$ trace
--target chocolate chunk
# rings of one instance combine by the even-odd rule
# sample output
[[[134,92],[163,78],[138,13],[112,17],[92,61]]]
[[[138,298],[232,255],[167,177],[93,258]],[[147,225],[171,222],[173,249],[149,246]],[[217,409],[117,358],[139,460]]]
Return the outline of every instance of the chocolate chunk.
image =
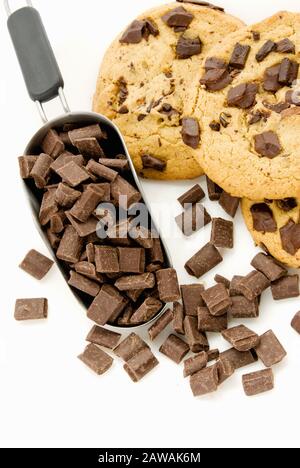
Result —
[[[57,172],[62,179],[66,183],[72,187],[75,187],[79,185],[89,179],[89,174],[77,164],[72,161],[67,164],[61,168],[57,170]]]
[[[151,327],[148,331],[149,336],[151,341],[154,341],[165,329],[172,321],[173,319],[173,312],[169,308]]]
[[[106,133],[102,130],[99,124],[94,124],[92,125],[87,126],[80,128],[76,128],[68,132],[68,136],[73,146],[76,146],[76,141],[79,140],[83,139],[94,138],[99,140],[104,139],[108,138],[107,137]]]
[[[290,104],[292,104],[296,106],[299,106],[300,104],[300,100],[299,89],[298,91],[296,87],[295,89],[287,91],[285,97],[285,101]],[[295,111],[297,110],[293,108],[289,112]]]
[[[175,218],[176,223],[182,231],[184,235],[188,237],[201,229],[211,222],[211,217],[203,205],[198,202],[190,207],[180,215]]]
[[[219,203],[222,208],[223,208],[225,212],[233,218],[234,218],[237,212],[240,202],[240,198],[234,197],[227,193],[228,192],[223,191],[220,197]]]
[[[267,204],[263,203],[259,203],[251,206],[251,211],[253,223],[253,229],[259,232],[277,232],[277,225],[273,213],[271,209]]]
[[[66,212],[66,215],[71,224],[77,233],[79,237],[84,238],[90,235],[95,234],[97,229],[98,221],[95,217],[91,216],[88,220],[87,222],[83,223],[75,219],[70,213],[71,212]]]
[[[138,226],[140,227],[135,227],[130,229],[129,232],[129,237],[136,241],[135,242],[141,246],[146,249],[152,249],[154,246],[154,242],[152,234],[150,231],[142,226]],[[162,262],[163,264],[163,259]]]
[[[194,149],[197,149],[200,141],[200,127],[197,119],[193,118],[183,118],[182,121],[182,138],[184,143]]]
[[[141,195],[139,191],[123,178],[118,175],[115,180],[111,184],[111,194],[113,199],[123,208],[129,208],[132,204],[137,203],[142,199]]]
[[[264,82],[263,84],[264,90],[269,92],[276,93],[282,86],[282,85],[278,80],[279,78],[280,64],[267,68],[264,74]]]
[[[129,169],[129,163],[127,159],[120,159],[114,158],[116,159],[108,158],[101,158],[101,160],[100,161],[102,165],[115,170],[118,171],[124,171]]]
[[[221,218],[213,218],[212,222],[211,243],[217,247],[226,248],[232,249],[234,244],[233,239],[233,224],[231,221],[227,221]]]
[[[237,350],[241,352],[245,352],[256,347],[259,343],[259,336],[251,330],[244,326],[245,325],[240,325],[223,331],[222,334],[223,338],[227,341]]]
[[[266,101],[263,101],[263,105],[267,108],[277,113],[281,114],[282,112],[290,107],[290,104],[286,102],[280,102],[276,104],[271,104]]]
[[[95,248],[93,243],[89,243],[88,245],[87,243],[86,249],[87,257],[87,261],[90,263],[95,263]]]
[[[56,130],[52,129],[50,129],[42,142],[41,147],[44,153],[45,153],[55,159],[65,150],[65,146],[63,142],[59,136]]]
[[[221,128],[221,124],[218,122],[214,120],[215,121],[213,121],[209,124],[210,128],[214,131],[219,132]]]
[[[300,224],[295,224],[293,220],[289,220],[287,224],[281,228],[280,229],[280,233],[282,246],[284,250],[288,253],[292,255],[295,255],[300,248]]]
[[[18,158],[20,173],[21,178],[23,179],[27,179],[31,177],[31,172],[38,158],[38,156],[32,156],[28,155],[26,156],[22,156]]]
[[[280,362],[285,358],[287,354],[286,352],[272,330],[270,330],[263,334],[260,338],[260,343],[255,347],[255,351],[258,357],[263,363],[267,367],[271,367],[276,364]]]
[[[200,371],[205,368],[206,368],[208,360],[207,353],[203,351],[199,354],[184,361],[184,378],[188,377]]]
[[[291,211],[292,210],[298,206],[297,200],[294,198],[285,198],[287,199],[277,200],[275,202],[276,204],[282,211],[287,212]]]
[[[256,58],[257,62],[262,62],[272,51],[276,50],[276,43],[275,43],[271,40],[267,40],[259,50],[257,54],[256,53]]]
[[[152,263],[158,263],[163,264],[164,262],[164,256],[160,239],[156,238],[154,238],[153,241],[153,248],[152,246],[149,250],[149,261]]]
[[[228,279],[221,275],[217,274],[216,276],[215,274],[214,281],[219,284],[224,284],[225,288],[229,290],[231,282]]]
[[[185,264],[185,268],[188,273],[192,276],[199,278],[223,261],[223,259],[216,247],[209,243],[208,243],[198,252]]]
[[[186,192],[180,197],[179,196],[178,201],[182,206],[184,208],[186,204],[194,204],[200,202],[205,196],[205,194],[199,184],[196,184],[196,185]]]
[[[54,262],[42,254],[34,250],[30,250],[27,254],[22,262],[19,266],[20,268],[38,280],[40,280],[44,278],[51,268],[53,266]]]
[[[138,290],[134,290],[126,291],[126,295],[135,303],[136,303],[144,291],[145,290],[142,289]]]
[[[256,42],[258,42],[260,40],[261,36],[260,32],[256,31],[252,31],[253,40]]]
[[[256,270],[250,273],[241,280],[239,284],[239,287],[242,293],[249,301],[253,301],[257,297],[261,295],[263,291],[264,291],[270,286],[270,282],[268,278],[263,274]]]
[[[66,217],[65,212],[61,211],[61,212],[55,214],[51,217],[50,222],[50,229],[53,233],[58,234],[59,234],[64,231],[66,221]]]
[[[230,349],[220,354],[220,359],[228,359],[233,365],[233,366],[236,370],[249,365],[257,361],[257,357],[255,353],[253,351],[241,352],[233,348]]]
[[[90,217],[102,199],[104,192],[100,190],[96,190],[92,187],[88,187],[88,189],[83,193],[79,199],[71,209],[70,214],[74,217],[79,221],[84,223],[87,222]]]
[[[230,284],[229,293],[231,297],[234,296],[238,296],[242,294],[240,287],[240,283],[243,278],[243,276],[237,275],[235,275],[232,279]]]
[[[237,108],[246,109],[252,107],[255,103],[256,95],[258,91],[258,85],[255,83],[243,83],[230,89],[227,96],[227,100],[228,106],[237,107]]]
[[[75,141],[75,144],[78,150],[83,156],[92,158],[96,159],[100,158],[105,157],[105,155],[99,143],[96,138],[82,138],[84,139],[79,139]]]
[[[51,231],[49,227],[46,232],[47,237],[52,248],[56,251],[59,245],[60,241],[60,237],[56,234],[52,232]]]
[[[61,260],[71,263],[76,263],[79,261],[83,245],[83,241],[79,236],[76,231],[72,226],[67,226],[61,241],[56,256]]]
[[[116,333],[111,331],[95,325],[91,330],[88,335],[86,339],[88,342],[110,349],[114,349],[117,345],[119,342],[121,338],[121,334]]]
[[[170,27],[175,28],[180,27],[184,28],[188,28],[194,18],[194,15],[188,12],[185,8],[181,7],[179,7],[167,12],[163,17],[162,15],[162,20]]]
[[[185,333],[190,349],[193,353],[197,353],[203,351],[207,351],[209,348],[209,346],[205,333],[199,332],[198,327],[198,321],[196,317],[186,316],[184,319],[184,327]]]
[[[227,70],[227,65],[225,65],[226,68],[215,68],[207,69],[200,81],[201,84],[206,86],[207,89],[211,91],[218,91],[223,89],[227,87],[231,83],[233,79]]]
[[[265,122],[267,122],[267,120],[270,116],[271,115],[270,112],[258,110],[250,114],[250,117],[247,124],[252,125],[261,121],[262,120]]]
[[[59,169],[63,168],[66,165],[71,162],[75,163],[79,166],[83,166],[84,162],[84,160],[83,156],[79,154],[75,155],[67,151],[65,151],[55,160],[52,163],[50,167],[52,171],[56,172],[57,173]]]
[[[185,285],[181,286],[181,291],[184,309],[185,315],[197,317],[198,313],[198,307],[204,306],[204,302],[201,295],[204,290],[204,286],[200,284],[192,284],[190,285]]]
[[[228,314],[233,318],[257,318],[259,315],[259,305],[257,299],[250,301],[245,297],[241,295],[236,295],[232,297],[232,304],[228,310]]]
[[[173,306],[173,324],[172,324],[174,331],[178,334],[184,335],[185,334],[184,329],[184,322],[183,324],[184,318],[184,311],[183,306],[179,302],[175,302]]]
[[[208,308],[211,315],[216,316],[220,316],[225,315],[228,309],[232,302],[230,297],[226,288],[223,284],[218,284],[204,291],[201,295],[205,303]]]
[[[119,262],[120,272],[125,273],[143,273],[145,270],[145,250],[141,248],[118,248]]]
[[[198,307],[198,327],[199,331],[204,332],[211,332],[218,333],[223,331],[227,329],[228,324],[227,315],[219,316],[215,316],[211,315],[207,307]]]
[[[282,40],[281,40],[276,43],[276,52],[283,53],[288,53],[295,54],[295,45],[290,39],[286,38]]]
[[[287,58],[285,58],[281,63],[279,71],[278,82],[284,85],[291,86],[295,80],[297,80],[299,68],[299,64]]]
[[[126,327],[130,326],[130,320],[134,312],[133,306],[132,305],[128,305],[125,309],[123,313],[119,317],[117,321],[117,324],[122,327]]]
[[[272,283],[271,287],[272,295],[274,300],[279,300],[292,298],[299,297],[300,293],[299,286],[299,277],[296,273],[295,275],[288,275],[283,277]]]
[[[239,43],[238,42],[235,46],[231,57],[229,63],[230,66],[236,69],[240,69],[240,70],[245,68],[246,62],[250,52],[251,48],[251,47],[247,45],[243,45]]]
[[[218,349],[215,349],[207,351],[208,362],[210,362],[214,360],[217,360],[219,358],[220,354]]]
[[[144,290],[147,289],[152,289],[155,285],[155,278],[154,274],[150,273],[143,273],[145,274],[123,276],[119,279],[116,281],[115,286],[121,291],[126,291],[142,289]]]
[[[195,55],[199,55],[201,53],[202,49],[202,43],[199,37],[191,38],[185,37],[183,34],[179,39],[176,48],[176,55],[177,59],[186,59],[191,57]]]
[[[98,375],[102,375],[109,370],[113,363],[113,359],[106,353],[95,345],[90,343],[86,348],[83,354],[77,357],[86,365]]]
[[[103,179],[107,180],[111,182],[115,180],[118,176],[118,172],[113,170],[108,167],[98,163],[91,159],[86,167],[87,171],[93,174],[101,179]]]
[[[130,361],[134,356],[144,349],[149,349],[148,345],[137,335],[135,333],[131,333],[128,337],[119,344],[114,350],[115,354],[126,362]]]
[[[216,366],[212,366],[204,369],[198,372],[190,377],[190,385],[194,396],[196,397],[205,395],[214,392],[218,390],[218,374]]]
[[[37,320],[46,319],[48,315],[48,300],[43,298],[39,299],[19,299],[16,301],[15,308],[14,318],[18,321]]]
[[[219,385],[223,383],[234,374],[235,370],[234,366],[230,360],[222,358],[223,359],[219,359],[215,366],[216,366],[218,374],[218,383]]]
[[[87,317],[102,327],[108,322],[118,318],[126,306],[128,302],[119,292],[117,289],[112,286],[105,284],[107,285],[103,285],[100,291],[89,308],[87,312]]]
[[[115,247],[101,246],[95,246],[95,258],[96,268],[97,272],[102,273],[119,273],[120,269],[118,255],[118,251]]]
[[[220,115],[219,119],[221,124],[224,128],[227,128],[229,125],[231,121],[231,114],[230,114],[223,112]]]
[[[41,153],[38,157],[31,171],[30,175],[34,180],[37,187],[38,188],[42,189],[43,188],[47,185],[49,178],[50,171],[50,167],[53,162],[53,160],[49,155]]]
[[[161,107],[158,112],[167,116],[169,116],[168,117],[170,121],[173,115],[177,115],[180,113],[169,104],[167,103],[163,103]]]
[[[160,348],[159,351],[177,364],[179,364],[188,353],[190,350],[189,345],[178,337],[172,334],[171,334]]]
[[[185,3],[189,3],[197,5],[202,6],[215,10],[222,12],[224,12],[225,11],[223,7],[217,6],[211,3],[205,1],[199,0],[175,0],[178,2]]]
[[[151,169],[156,170],[162,172],[166,169],[167,163],[164,161],[163,161],[160,159],[150,155],[143,155],[142,158],[143,169]]]
[[[205,68],[206,70],[223,69],[225,68],[226,69],[228,65],[227,64],[224,60],[216,57],[208,57],[205,62]]]
[[[141,42],[143,38],[148,39],[150,34],[157,36],[159,32],[155,24],[147,19],[142,21],[138,20],[134,20],[128,28],[124,33],[120,39],[120,43],[132,44],[136,44]]]
[[[161,300],[166,303],[170,302],[174,302],[180,300],[181,298],[180,290],[177,275],[176,269],[168,268],[170,269],[159,270],[156,274],[157,283],[159,294]]]
[[[100,290],[100,286],[96,283],[85,277],[77,273],[78,272],[71,271],[70,276],[70,280],[69,278],[68,284],[74,288],[83,292],[89,295],[89,296],[96,297],[98,294]]]
[[[159,363],[158,361],[149,348],[143,348],[136,354],[124,365],[124,369],[128,374],[132,380],[136,383],[138,382],[156,367]]]
[[[100,284],[104,284],[105,280],[104,276],[99,273],[96,272],[96,268],[94,264],[86,261],[82,261],[74,265],[75,271],[81,275],[82,275],[99,283]]]
[[[216,201],[220,200],[221,195],[223,191],[221,188],[206,176],[207,186],[209,199],[212,201]]]
[[[298,312],[294,317],[291,323],[292,328],[298,333],[300,334],[300,312]]]
[[[272,282],[273,282],[285,275],[287,273],[287,269],[279,264],[274,258],[268,255],[262,253],[258,253],[254,258],[251,263],[253,267],[262,273]]]
[[[242,378],[244,391],[247,396],[253,396],[265,392],[272,390],[274,387],[274,377],[272,369],[265,369],[260,371],[248,374],[243,376]]]

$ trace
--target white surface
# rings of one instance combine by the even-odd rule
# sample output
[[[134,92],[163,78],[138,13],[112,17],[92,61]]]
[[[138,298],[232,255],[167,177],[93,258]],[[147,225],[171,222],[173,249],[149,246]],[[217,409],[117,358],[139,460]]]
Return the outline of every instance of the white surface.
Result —
[[[276,383],[275,391],[249,399],[243,394],[241,375],[263,367],[259,363],[240,371],[215,394],[198,400],[193,398],[187,380],[182,379],[182,369],[160,355],[158,349],[162,339],[153,347],[162,364],[140,384],[133,384],[123,370],[121,362],[116,361],[111,371],[104,377],[96,377],[75,358],[85,347],[85,337],[91,325],[63,281],[56,266],[40,284],[16,267],[31,247],[48,254],[34,226],[18,178],[17,156],[22,154],[28,140],[40,125],[34,104],[28,99],[19,69],[5,25],[4,9],[0,4],[0,40],[1,62],[0,88],[1,122],[1,182],[0,189],[1,211],[1,253],[0,352],[0,445],[4,447],[285,447],[299,447],[300,338],[290,327],[291,318],[300,307],[299,299],[273,303],[270,292],[263,296],[260,319],[249,323],[258,333],[273,329],[288,351],[288,359],[274,368]],[[89,110],[99,64],[105,49],[117,33],[137,14],[147,8],[160,4],[162,0],[120,0],[98,1],[35,0],[35,5],[40,11],[65,78],[67,96],[73,110]],[[204,278],[209,286],[216,272],[229,276],[248,273],[250,261],[256,251],[239,214],[235,223],[236,244],[233,252],[224,252],[224,263]],[[249,22],[257,21],[281,9],[300,10],[298,0],[254,0],[248,2],[218,1],[230,12]],[[181,239],[173,221],[170,249],[182,283],[194,281],[184,272],[183,263],[209,239],[210,226],[190,239]],[[45,297],[50,298],[49,320],[41,323],[20,324],[13,320],[14,301],[19,297]],[[143,182],[150,202],[163,203],[158,211],[165,219],[171,205],[192,183],[163,183]],[[212,215],[224,215],[218,204],[205,203]],[[221,339],[211,338],[211,347],[227,348],[226,342]],[[60,111],[57,105],[47,107],[54,117]],[[24,4],[11,0],[12,5]]]

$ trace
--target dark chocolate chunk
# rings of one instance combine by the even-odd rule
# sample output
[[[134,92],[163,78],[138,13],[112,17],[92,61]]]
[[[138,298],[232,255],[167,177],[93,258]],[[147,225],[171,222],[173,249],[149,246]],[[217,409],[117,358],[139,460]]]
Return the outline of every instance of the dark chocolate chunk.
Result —
[[[208,308],[210,313],[214,316],[220,316],[225,315],[228,309],[232,302],[230,297],[226,288],[223,284],[218,284],[204,291],[201,295],[205,303]]]
[[[134,312],[133,306],[131,304],[127,306],[122,314],[118,317],[117,324],[122,327],[129,327],[130,325],[130,320]]]
[[[70,273],[70,278],[68,282],[68,284],[74,288],[83,292],[89,295],[89,296],[96,297],[98,294],[100,290],[100,285],[93,281],[83,276],[76,272],[72,271]]]
[[[83,156],[79,154],[75,155],[67,151],[65,151],[55,160],[52,163],[50,167],[53,171],[57,173],[59,169],[60,169],[69,163],[73,161],[75,163],[79,166],[83,166],[84,162],[84,160]]]
[[[240,287],[240,283],[243,278],[243,276],[237,275],[235,275],[232,279],[230,284],[229,293],[231,297],[234,296],[238,296],[242,294]]]
[[[143,273],[145,274],[123,276],[115,282],[115,286],[121,291],[126,291],[144,289],[142,290],[148,289],[152,289],[155,285],[155,278],[154,274],[150,273]]]
[[[292,328],[298,333],[300,334],[300,312],[298,312],[294,317],[291,323]]]
[[[220,206],[224,209],[225,212],[233,218],[234,218],[237,212],[240,202],[240,198],[234,197],[227,193],[228,192],[223,191],[220,197],[219,202]]]
[[[105,155],[99,143],[96,138],[82,138],[84,139],[79,139],[75,141],[75,144],[78,150],[83,156],[92,158],[96,159],[104,157]]]
[[[190,385],[194,396],[196,397],[205,395],[214,392],[218,390],[218,374],[216,366],[212,366],[204,369],[194,374],[190,378]]]
[[[198,327],[198,321],[196,317],[186,316],[184,319],[184,327],[186,338],[188,342],[190,349],[193,353],[197,353],[203,351],[207,351],[209,348],[209,346],[205,333],[199,332]]]
[[[269,41],[266,41],[257,53],[256,55],[256,59],[258,62],[262,62],[272,51],[276,50],[276,43],[271,40],[267,40]]]
[[[136,44],[141,42],[143,38],[148,39],[150,34],[157,36],[159,32],[156,26],[152,21],[148,20],[144,20],[142,21],[138,20],[134,20],[128,28],[124,33],[120,39],[120,43],[132,44]]]
[[[131,333],[128,337],[119,344],[114,350],[115,354],[126,362],[130,361],[133,357],[141,351],[141,350],[149,348],[149,347],[139,336],[134,333]]]
[[[202,351],[201,353],[184,361],[184,376],[185,378],[190,376],[200,371],[206,367],[207,365],[208,359],[206,351]]]
[[[218,349],[215,349],[207,351],[207,354],[208,362],[210,362],[214,360],[217,360],[219,358],[220,354],[219,350]]]
[[[177,115],[180,113],[169,104],[167,103],[163,103],[161,107],[158,112],[167,116],[168,116],[169,120],[171,120],[171,118],[173,115]]]
[[[182,121],[182,138],[184,143],[188,146],[192,147],[193,149],[197,149],[198,146],[200,141],[200,127],[197,119],[193,118],[183,118]]]
[[[206,70],[223,69],[228,67],[227,63],[222,59],[215,57],[208,57],[205,62],[205,68]]]
[[[185,268],[188,273],[192,276],[199,278],[223,261],[223,259],[219,251],[212,244],[208,243],[198,252],[185,264]]]
[[[151,327],[148,331],[149,336],[151,341],[154,341],[165,329],[172,321],[173,319],[173,313],[171,309],[168,309]]]
[[[270,256],[263,253],[258,253],[254,258],[251,263],[254,268],[261,272],[272,282],[273,282],[285,275],[287,273],[287,269],[279,264],[274,258]]]
[[[241,352],[245,352],[256,347],[259,343],[259,336],[254,332],[243,325],[240,325],[223,331],[222,334],[223,338],[227,341],[237,350]]]
[[[104,179],[110,182],[114,181],[117,177],[118,176],[118,172],[108,167],[98,163],[91,159],[86,167],[87,171],[100,178],[100,179]]]
[[[162,250],[162,246],[159,238],[153,238],[153,247],[149,248],[148,253],[149,251],[149,259],[150,263],[158,263],[163,264],[164,262],[164,255]]]
[[[174,331],[178,334],[184,335],[185,334],[184,329],[184,312],[183,305],[178,302],[175,302],[173,306],[173,324],[172,324]]]
[[[229,290],[231,282],[228,279],[221,275],[217,274],[216,276],[215,274],[214,281],[219,284],[224,284],[225,288]]]
[[[189,285],[181,285],[181,291],[185,315],[197,317],[198,313],[198,307],[204,306],[204,302],[201,295],[204,290],[204,286],[200,284],[193,284]]]
[[[263,203],[259,203],[251,206],[251,211],[253,223],[253,229],[259,232],[277,232],[277,225],[273,213],[271,209],[267,204]]]
[[[247,45],[243,45],[239,43],[237,43],[234,48],[232,55],[229,62],[229,66],[230,66],[237,69],[241,69],[245,68],[246,63],[251,47]]]
[[[106,353],[95,345],[90,343],[86,348],[83,354],[77,357],[86,365],[98,375],[102,375],[109,370],[113,363],[113,359]]]
[[[276,43],[276,52],[283,53],[288,53],[295,54],[295,45],[290,39],[286,38],[281,40]]]
[[[285,58],[281,63],[279,71],[278,82],[281,84],[289,86],[293,84],[293,83],[297,78],[298,77],[299,65],[298,63],[287,58]]]
[[[114,349],[118,344],[121,338],[121,334],[116,333],[111,331],[95,325],[91,330],[88,335],[86,339],[86,341],[87,341],[94,344],[105,347],[109,349]]]
[[[127,248],[118,248],[119,262],[120,272],[125,273],[143,273],[145,270],[145,250],[141,248]]]
[[[43,151],[43,152],[55,159],[65,150],[65,146],[63,142],[55,129],[50,129],[42,142],[41,147]]]
[[[132,204],[137,203],[141,200],[142,197],[139,191],[123,178],[118,175],[115,180],[111,184],[111,194],[113,199],[123,208],[129,208]]]
[[[285,358],[287,354],[286,352],[272,330],[269,330],[260,337],[260,343],[255,347],[255,351],[258,357],[263,363],[267,367],[271,367],[276,364],[280,362]]]
[[[124,365],[124,369],[129,375],[133,382],[137,383],[138,382],[156,367],[159,363],[155,356],[148,347],[142,349],[137,353]]]
[[[34,180],[37,187],[37,188],[41,189],[45,187],[47,185],[49,178],[51,164],[53,163],[53,160],[49,155],[41,153],[38,157],[31,171],[30,175]]]
[[[161,172],[165,170],[167,165],[168,164],[164,161],[163,161],[160,159],[150,155],[143,155],[142,158],[143,169],[151,169],[156,170]]]
[[[31,177],[31,172],[38,158],[38,156],[34,156],[29,155],[25,156],[22,156],[18,158],[20,173],[21,178],[23,179],[27,179]]]
[[[100,162],[101,162],[102,165],[118,171],[122,171],[130,169],[129,168],[129,163],[127,159],[123,159],[113,158],[115,159],[109,158],[101,158]]]
[[[155,298],[149,297],[145,299],[145,300],[142,304],[134,313],[131,318],[130,323],[134,325],[142,324],[142,323],[150,321],[162,308],[162,303],[158,300]]]
[[[237,107],[242,109],[246,109],[251,107],[255,104],[256,96],[258,89],[258,85],[255,83],[243,83],[230,89],[227,96],[227,100],[228,106]]]
[[[159,294],[161,300],[166,303],[171,302],[175,302],[181,299],[180,290],[178,280],[177,273],[175,269],[171,268],[157,271],[156,275],[157,283]]]
[[[252,31],[253,40],[256,42],[258,42],[260,40],[261,36],[260,32],[256,31]]]
[[[102,327],[108,322],[118,318],[126,306],[128,302],[119,292],[117,289],[112,286],[105,284],[107,285],[103,285],[100,291],[89,308],[87,312],[87,317]]]
[[[40,280],[44,278],[51,268],[53,266],[54,262],[40,253],[35,250],[30,250],[27,254],[22,262],[19,266],[20,268],[38,280]]]
[[[232,348],[224,352],[220,353],[220,358],[223,359],[228,359],[233,365],[236,370],[249,365],[257,361],[257,357],[255,353],[251,350],[252,351],[242,352],[238,351],[234,348]]]
[[[16,301],[15,308],[14,318],[18,321],[37,320],[46,319],[48,315],[48,300],[44,298],[38,299],[19,299]]]
[[[72,161],[67,164],[61,168],[57,170],[57,172],[62,179],[66,183],[72,187],[75,187],[88,180],[90,176],[89,176],[88,172],[83,169],[77,164],[73,161]]]
[[[223,191],[221,188],[210,179],[206,176],[207,186],[209,199],[212,201],[216,201],[220,200],[221,195]]]
[[[207,307],[198,307],[198,327],[199,331],[204,332],[210,332],[219,333],[227,329],[228,323],[227,315],[219,316],[212,316]]]
[[[241,280],[239,284],[239,287],[243,295],[250,301],[254,300],[256,298],[261,295],[263,291],[264,291],[270,286],[270,282],[268,278],[262,273],[256,270],[250,273]]]
[[[233,239],[233,224],[231,221],[227,221],[221,218],[213,218],[212,222],[211,243],[217,247],[226,248],[232,249],[234,244]]]
[[[199,55],[201,53],[202,49],[202,43],[199,37],[191,38],[185,37],[183,34],[179,39],[176,48],[176,55],[177,59],[186,59],[191,57],[195,55]]]
[[[182,231],[184,235],[188,237],[198,231],[211,222],[211,217],[203,205],[199,203],[197,203],[191,206],[185,211],[180,215],[175,218],[175,220],[178,226]]]
[[[272,295],[274,300],[279,300],[291,298],[299,297],[300,293],[299,286],[299,277],[296,273],[295,275],[288,275],[283,277],[272,283],[271,287]]]
[[[194,15],[188,12],[185,8],[181,7],[179,7],[167,12],[163,17],[162,15],[162,20],[170,27],[175,28],[180,27],[184,28],[188,28],[194,18]]]
[[[290,104],[286,102],[280,102],[276,104],[271,104],[266,101],[263,101],[263,105],[267,108],[277,113],[281,114],[282,112],[290,107]]]
[[[266,392],[272,390],[274,387],[274,377],[272,369],[265,369],[260,371],[251,373],[243,376],[242,379],[244,391],[247,396],[252,396]]]
[[[90,279],[99,283],[99,284],[103,284],[105,281],[105,277],[99,273],[96,272],[96,268],[94,264],[86,261],[82,261],[80,262],[75,264],[74,267],[76,272]]]
[[[79,221],[84,223],[87,222],[90,217],[100,202],[102,201],[104,192],[98,189],[97,190],[89,186],[86,191],[82,195],[72,208],[70,214],[74,217]]]
[[[131,238],[138,244],[144,248],[148,250],[148,249],[152,249],[154,246],[154,241],[152,233],[147,229],[141,226],[137,227],[132,227],[130,228],[128,233],[130,237]],[[162,262],[163,264],[163,259]]]
[[[259,315],[259,305],[257,299],[250,301],[245,297],[241,295],[237,295],[232,297],[232,305],[228,308],[228,313],[231,317],[236,319],[241,318],[245,319],[250,318],[257,318]]]
[[[119,273],[120,271],[119,261],[118,256],[118,252],[117,248],[105,246],[95,246],[95,258],[96,268],[97,272],[102,273]]]
[[[122,115],[128,114],[129,112],[129,110],[127,106],[125,105],[121,106],[118,110],[118,113]]]
[[[186,204],[194,204],[200,202],[205,196],[205,194],[199,184],[197,184],[189,190],[180,197],[178,199],[179,202],[182,206],[184,208]]]
[[[218,122],[214,120],[215,121],[213,121],[209,124],[210,128],[214,131],[219,132],[221,128],[221,124]]]
[[[293,220],[289,220],[287,224],[281,228],[280,229],[280,233],[282,246],[284,250],[288,253],[292,255],[295,255],[300,248],[300,224],[295,224]]]
[[[229,73],[225,63],[225,68],[214,68],[206,69],[205,73],[202,77],[200,81],[201,84],[206,86],[207,89],[211,91],[218,91],[223,89],[227,87],[231,83],[233,79]]]
[[[270,113],[271,112],[258,110],[254,112],[249,114],[250,116],[250,117],[247,124],[252,125],[261,121],[262,120],[267,123],[267,119],[270,117]]]
[[[172,334],[171,334],[160,348],[160,352],[169,358],[177,364],[179,364],[188,353],[190,350],[190,348],[188,344],[178,337]]]
[[[264,90],[269,92],[276,93],[282,86],[282,85],[278,80],[279,78],[280,64],[268,68],[265,70],[264,77],[264,82],[263,84]]]
[[[215,365],[217,369],[218,375],[218,383],[219,385],[223,383],[234,374],[235,370],[234,366],[231,361],[227,359],[222,358],[218,360],[218,361]]]
[[[74,129],[69,131],[68,134],[69,139],[73,146],[76,146],[76,141],[79,140],[89,138],[95,138],[99,140],[104,139],[108,138],[107,137],[106,133],[102,130],[99,124],[94,124],[87,126],[83,127]]]
[[[202,6],[215,10],[222,12],[224,12],[225,11],[223,7],[217,6],[209,2],[208,2],[201,0],[176,0],[177,2],[194,4],[197,5]]]
[[[292,210],[298,206],[297,200],[294,198],[285,198],[287,199],[277,200],[275,202],[276,204],[282,211],[287,212],[291,211]]]
[[[83,223],[75,219],[70,213],[71,212],[66,212],[66,215],[71,224],[77,233],[79,237],[84,238],[92,234],[95,234],[97,229],[98,221],[94,216],[90,217],[87,222]]]

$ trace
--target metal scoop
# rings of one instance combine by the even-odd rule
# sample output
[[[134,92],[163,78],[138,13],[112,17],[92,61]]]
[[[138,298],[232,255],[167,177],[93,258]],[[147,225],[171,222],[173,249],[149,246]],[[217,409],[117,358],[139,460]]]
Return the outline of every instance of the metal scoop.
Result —
[[[8,0],[3,0],[7,12],[8,18],[7,24],[22,71],[30,98],[35,102],[44,125],[32,138],[26,148],[24,154],[36,154],[49,129],[61,127],[65,124],[74,124],[89,125],[98,123],[107,132],[109,140],[118,154],[123,154],[127,157],[134,181],[143,198],[144,204],[146,201],[144,193],[120,131],[110,120],[103,116],[92,112],[75,113],[71,112],[64,94],[64,82],[40,16],[37,10],[33,8],[32,2],[27,0],[27,6],[12,12]],[[24,185],[37,227],[49,250],[54,254],[47,237],[39,222],[39,214],[41,198],[39,191],[30,180],[25,180]],[[43,104],[59,96],[64,111],[63,115],[48,121]],[[163,240],[160,236],[167,266],[171,268],[172,264],[168,250]],[[81,296],[71,289],[76,298],[86,309],[88,305]],[[68,281],[67,273],[63,266],[55,257],[58,266],[67,281]],[[148,206],[148,211],[152,220],[152,225],[160,235],[159,231],[152,218],[151,211]],[[164,312],[165,308],[148,323],[156,319]],[[119,326],[117,328],[129,328]],[[130,328],[138,328],[142,326]]]

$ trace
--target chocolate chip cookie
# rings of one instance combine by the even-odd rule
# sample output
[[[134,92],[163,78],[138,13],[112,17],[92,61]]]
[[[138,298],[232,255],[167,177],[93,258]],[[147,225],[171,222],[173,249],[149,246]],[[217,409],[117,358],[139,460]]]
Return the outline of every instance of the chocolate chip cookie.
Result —
[[[139,174],[147,178],[162,179],[188,179],[200,176],[203,172],[195,156],[201,151],[200,121],[193,114],[193,108],[190,104],[195,103],[198,90],[198,83],[192,84],[194,76],[198,76],[204,56],[227,35],[241,28],[244,24],[239,20],[223,12],[221,8],[196,0],[191,0],[161,6],[143,14],[129,25],[113,43],[108,50],[101,66],[93,107],[94,111],[104,114],[115,122],[124,135],[132,159]]]

